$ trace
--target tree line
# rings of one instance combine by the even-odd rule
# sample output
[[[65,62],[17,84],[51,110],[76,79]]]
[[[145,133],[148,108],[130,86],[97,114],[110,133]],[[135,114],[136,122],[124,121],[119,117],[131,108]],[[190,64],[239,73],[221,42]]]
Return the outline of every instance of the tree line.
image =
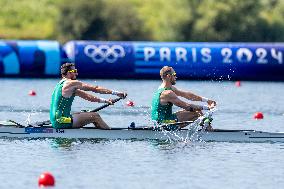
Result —
[[[0,15],[0,38],[18,37],[19,38],[25,34],[23,38],[37,38],[54,39],[64,42],[70,40],[93,40],[138,41],[196,41],[261,42],[276,42],[283,41],[284,37],[284,1],[280,0],[180,0],[169,1],[161,0],[82,0],[78,1],[62,0],[25,0],[26,4],[19,6],[19,9],[15,10],[11,7],[8,11],[6,6]],[[7,3],[11,5],[15,1],[1,0]],[[43,7],[35,6],[40,2]],[[19,19],[15,21],[15,12]],[[25,14],[20,11],[26,11]]]

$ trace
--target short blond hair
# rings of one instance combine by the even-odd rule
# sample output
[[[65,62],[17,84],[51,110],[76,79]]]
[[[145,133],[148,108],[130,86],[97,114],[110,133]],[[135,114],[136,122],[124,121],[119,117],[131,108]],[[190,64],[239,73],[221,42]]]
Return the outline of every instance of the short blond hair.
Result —
[[[165,79],[166,75],[171,73],[173,70],[173,68],[169,66],[164,66],[160,71],[160,75],[162,79]]]

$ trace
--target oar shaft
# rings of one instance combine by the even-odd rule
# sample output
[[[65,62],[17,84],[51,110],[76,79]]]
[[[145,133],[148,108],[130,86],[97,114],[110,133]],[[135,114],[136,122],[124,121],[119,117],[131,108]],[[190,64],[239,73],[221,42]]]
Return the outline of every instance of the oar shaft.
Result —
[[[111,105],[110,103],[107,103],[93,110],[89,111],[90,112],[96,112],[107,107]],[[112,101],[113,103],[114,105],[114,103],[119,101],[120,100],[124,98],[120,97],[118,98],[117,98]]]
[[[183,121],[181,122],[167,123],[166,123],[159,125],[161,127],[173,125],[179,125],[192,123],[195,121]]]

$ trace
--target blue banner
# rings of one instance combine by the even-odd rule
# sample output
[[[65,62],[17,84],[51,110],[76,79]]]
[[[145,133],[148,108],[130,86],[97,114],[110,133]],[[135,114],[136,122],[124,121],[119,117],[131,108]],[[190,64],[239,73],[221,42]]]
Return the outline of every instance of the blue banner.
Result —
[[[187,78],[226,79],[246,79],[261,80],[265,79],[272,80],[284,80],[284,67],[283,62],[284,44],[280,43],[197,43],[162,43],[138,42],[134,43],[135,55],[135,71],[137,75],[143,75],[145,74],[154,76],[158,74],[161,67],[165,65],[171,66],[175,68],[179,76],[183,78]]]
[[[27,41],[19,40],[17,41],[0,41],[0,76],[10,76],[37,77],[56,76],[60,75],[60,69],[62,52],[59,43],[55,41],[44,41],[46,40],[38,41]]]
[[[209,43],[177,42],[112,42],[90,41],[70,41],[64,47],[65,51],[69,59],[75,62],[79,70],[81,76],[86,77],[124,78],[159,78],[159,71],[164,65],[172,66],[178,72],[179,78],[196,79],[217,79],[224,80],[237,79],[260,80],[284,80],[284,70],[283,59],[284,47],[283,43]]]
[[[99,41],[71,41],[65,44],[63,50],[57,41],[0,41],[0,76],[35,77],[56,77],[60,76],[60,65],[64,62],[74,62],[79,71],[79,77],[94,78],[159,78],[159,70],[166,65],[174,67],[178,74],[180,79],[207,79],[228,80],[232,79],[251,80],[280,80],[284,81],[284,66],[283,61],[284,43],[232,43],[180,42],[143,42]]]
[[[69,60],[75,63],[81,77],[85,77],[94,78],[98,77],[109,78],[118,78],[123,77],[125,78],[132,77],[134,73],[134,52],[132,44],[128,42],[108,42],[86,41],[71,41],[64,45],[64,49],[66,53]]]

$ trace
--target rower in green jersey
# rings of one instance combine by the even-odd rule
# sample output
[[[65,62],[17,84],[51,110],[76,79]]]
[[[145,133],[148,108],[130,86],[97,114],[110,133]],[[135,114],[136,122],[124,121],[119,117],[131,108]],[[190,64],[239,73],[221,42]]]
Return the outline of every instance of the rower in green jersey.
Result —
[[[181,90],[175,87],[177,76],[176,78],[176,73],[173,68],[168,66],[164,66],[160,71],[160,75],[162,80],[162,83],[158,89],[154,94],[152,101],[151,115],[152,119],[159,124],[166,123],[171,123],[187,121],[195,121],[198,117],[203,115],[202,110],[207,110],[211,109],[216,106],[216,102],[212,100],[196,95],[191,92]],[[207,102],[208,105],[204,106],[191,104],[179,98],[180,96],[188,100],[194,101],[198,101]],[[174,105],[179,107],[183,109],[177,112],[173,113],[172,110],[173,105]],[[189,124],[183,124],[179,127],[184,127]],[[213,128],[207,128],[209,130]]]
[[[62,80],[57,83],[52,95],[50,110],[50,120],[54,128],[75,128],[82,127],[92,122],[96,127],[103,129],[111,129],[103,120],[100,115],[96,112],[79,112],[71,114],[71,106],[76,95],[82,98],[91,102],[107,103],[112,104],[112,99],[107,100],[102,98],[99,98],[84,91],[89,91],[102,94],[112,94],[121,97],[125,98],[128,94],[122,92],[114,91],[98,86],[90,85],[77,80],[77,70],[74,63],[66,63],[61,66],[61,70]]]

